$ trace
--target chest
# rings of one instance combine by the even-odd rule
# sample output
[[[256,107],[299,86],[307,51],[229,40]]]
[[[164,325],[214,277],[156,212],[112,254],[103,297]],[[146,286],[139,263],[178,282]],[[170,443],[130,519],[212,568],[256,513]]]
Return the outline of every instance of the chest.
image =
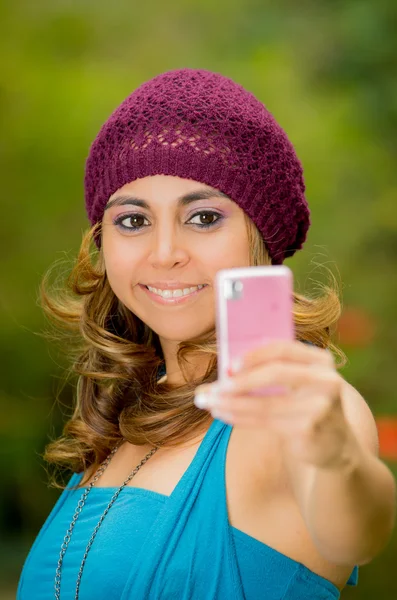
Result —
[[[228,518],[230,525],[298,562],[302,563],[316,573],[328,579],[339,587],[343,587],[352,569],[329,564],[317,551],[306,528],[289,486],[287,474],[283,466],[278,445],[271,439],[261,445],[261,452],[257,451],[254,439],[251,432],[232,428],[226,452],[224,479]],[[170,496],[180,480],[191,464],[202,440],[202,435],[185,446],[174,449],[161,449],[150,458],[129,483],[128,487],[137,487],[147,489],[163,495]],[[119,486],[134,468],[151,449],[124,444],[116,454],[100,480],[101,487]]]
[[[232,428],[226,450],[225,468],[222,474],[224,481],[219,483],[225,487],[228,518],[230,525],[265,543],[272,542],[280,547],[280,530],[277,517],[282,514],[283,522],[287,519],[294,521],[289,529],[298,532],[297,516],[294,511],[287,480],[274,443],[269,441],[265,451],[262,443],[260,454],[249,438],[249,432]],[[186,471],[189,469],[202,441],[203,435],[179,448],[162,448],[150,458],[129,482],[128,487],[139,487],[167,496],[171,495]],[[118,450],[97,484],[103,487],[119,486],[133,469],[152,448],[148,447],[139,447],[126,443]]]

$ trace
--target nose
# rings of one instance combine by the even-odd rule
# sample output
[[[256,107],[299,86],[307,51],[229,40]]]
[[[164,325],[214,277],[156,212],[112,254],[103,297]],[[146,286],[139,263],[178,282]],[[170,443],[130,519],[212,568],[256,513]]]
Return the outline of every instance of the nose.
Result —
[[[151,237],[151,246],[149,258],[150,265],[156,268],[169,269],[176,266],[184,266],[188,261],[188,250],[182,238],[182,234],[168,224],[163,224],[158,226]]]

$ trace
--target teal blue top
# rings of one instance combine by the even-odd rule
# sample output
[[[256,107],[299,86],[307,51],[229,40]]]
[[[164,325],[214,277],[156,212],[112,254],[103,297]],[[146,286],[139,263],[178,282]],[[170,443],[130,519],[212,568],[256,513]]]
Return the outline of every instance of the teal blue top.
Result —
[[[80,586],[80,600],[171,600],[224,600],[305,600],[312,598],[325,600],[338,599],[341,593],[334,584],[291,559],[229,524],[226,504],[225,465],[227,447],[232,426],[214,419],[192,461],[170,496],[135,487],[125,487],[104,520],[88,555]],[[54,580],[61,544],[83,490],[70,490],[83,476],[75,473],[58,500],[38,535],[25,562],[18,587],[17,600],[51,600],[55,597]],[[117,488],[93,487],[75,526],[63,561],[61,587],[61,600],[74,600],[77,575],[87,543],[104,509]],[[357,585],[358,567],[353,570],[348,585]]]

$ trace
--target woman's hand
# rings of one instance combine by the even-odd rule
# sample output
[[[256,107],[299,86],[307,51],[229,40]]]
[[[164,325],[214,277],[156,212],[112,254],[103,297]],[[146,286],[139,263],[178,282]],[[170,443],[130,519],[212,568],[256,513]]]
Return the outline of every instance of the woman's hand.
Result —
[[[279,341],[259,348],[246,354],[227,380],[208,385],[199,386],[196,390],[195,401],[196,406],[209,410],[214,417],[237,426],[270,429],[279,434],[287,447],[298,459],[321,468],[337,468],[343,466],[352,448],[356,449],[356,438],[344,414],[341,398],[344,379],[337,373],[332,353],[297,341]],[[259,393],[257,388],[273,388],[273,393]]]

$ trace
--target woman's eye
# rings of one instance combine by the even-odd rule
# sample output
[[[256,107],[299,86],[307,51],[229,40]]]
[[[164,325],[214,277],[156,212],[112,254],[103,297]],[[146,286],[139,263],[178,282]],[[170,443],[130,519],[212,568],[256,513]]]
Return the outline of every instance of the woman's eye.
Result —
[[[137,230],[145,226],[146,226],[145,221],[147,222],[146,216],[139,214],[132,214],[130,215],[123,215],[119,217],[115,220],[115,224],[126,230]]]
[[[197,213],[190,218],[188,222],[198,226],[198,227],[203,228],[210,227],[219,221],[223,216],[217,213],[210,211],[202,211]]]
[[[143,214],[135,213],[137,214],[121,215],[114,220],[114,224],[121,229],[125,231],[132,232],[140,230],[145,227],[149,226],[150,224],[147,218]],[[187,222],[188,224],[192,224],[201,229],[210,228],[223,218],[221,214],[211,211],[201,211],[194,214]]]

